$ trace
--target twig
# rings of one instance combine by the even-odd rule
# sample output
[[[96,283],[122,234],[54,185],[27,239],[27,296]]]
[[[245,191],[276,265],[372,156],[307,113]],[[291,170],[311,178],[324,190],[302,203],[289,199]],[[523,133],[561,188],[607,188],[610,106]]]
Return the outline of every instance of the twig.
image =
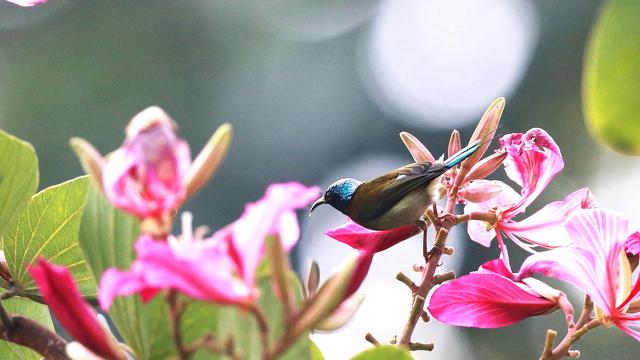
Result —
[[[213,334],[207,334],[186,347],[190,355],[194,354],[198,350],[202,348],[216,354],[221,354],[226,356],[233,360],[239,360],[241,359],[239,355],[235,353],[235,348],[233,338],[229,337],[226,341],[222,342],[217,341]]]
[[[13,343],[30,348],[48,360],[70,360],[66,352],[66,347],[67,343],[59,335],[35,321],[25,317],[17,315],[11,317],[11,328],[0,328],[0,338]]]
[[[413,294],[414,293],[418,290],[418,286],[409,278],[404,274],[404,273],[400,272],[396,275],[396,279],[407,286],[410,290]]]
[[[370,343],[375,346],[379,346],[380,344],[378,340],[370,333],[367,333],[365,336],[365,340],[369,342]]]
[[[426,343],[410,342],[408,348],[412,351],[431,351],[435,348],[433,343]]]
[[[249,308],[249,312],[253,315],[256,320],[259,330],[264,359],[271,359],[271,352],[269,344],[269,328],[267,320],[265,315],[263,311],[256,305]]]
[[[455,271],[452,270],[448,271],[448,272],[434,276],[432,282],[437,285],[443,283],[443,282],[455,279]]]
[[[183,339],[181,329],[181,321],[185,306],[179,302],[177,292],[171,290],[167,295],[166,299],[168,306],[169,320],[170,330],[172,334],[178,355],[179,360],[190,360],[191,354],[183,342]]]
[[[551,359],[554,345],[557,334],[557,332],[553,330],[549,329],[547,333],[543,350],[540,360],[547,360]]]

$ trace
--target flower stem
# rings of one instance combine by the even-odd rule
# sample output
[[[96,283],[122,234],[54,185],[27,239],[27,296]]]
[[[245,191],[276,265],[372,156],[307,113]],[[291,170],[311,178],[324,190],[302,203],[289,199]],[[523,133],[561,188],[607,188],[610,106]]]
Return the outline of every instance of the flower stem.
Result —
[[[548,330],[544,348],[540,360],[558,360],[564,358],[565,356],[574,357],[580,356],[578,351],[571,350],[571,346],[589,331],[594,328],[598,327],[602,323],[597,319],[590,319],[594,304],[587,294],[584,301],[584,306],[580,316],[576,324],[569,324],[567,333],[562,341],[554,349],[553,346],[557,333],[552,330]]]
[[[168,305],[169,319],[170,330],[174,340],[179,360],[187,360],[191,358],[191,353],[183,341],[182,333],[180,325],[185,306],[183,303],[179,302],[177,292],[171,290],[167,295],[166,301]]]
[[[269,342],[269,328],[267,320],[265,315],[263,311],[256,305],[249,307],[249,312],[253,315],[256,320],[258,326],[263,352],[263,359],[270,359],[271,353]]]

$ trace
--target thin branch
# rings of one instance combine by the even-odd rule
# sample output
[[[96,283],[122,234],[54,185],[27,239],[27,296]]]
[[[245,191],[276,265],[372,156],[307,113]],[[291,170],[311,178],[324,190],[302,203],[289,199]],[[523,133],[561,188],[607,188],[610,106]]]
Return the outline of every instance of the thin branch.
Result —
[[[557,334],[557,332],[553,330],[549,329],[547,333],[543,350],[540,360],[547,360],[551,359],[554,345]]]
[[[369,342],[370,343],[375,346],[379,346],[380,344],[380,343],[371,333],[367,333],[365,336],[365,340]]]
[[[168,306],[169,320],[170,330],[172,334],[178,355],[179,360],[190,360],[191,354],[184,343],[183,340],[181,328],[181,320],[185,309],[185,305],[179,301],[177,292],[173,291],[169,291],[166,298]]]
[[[66,352],[66,347],[67,343],[56,333],[33,320],[19,315],[11,316],[11,323],[13,325],[9,328],[0,328],[0,338],[13,343],[30,348],[48,360],[70,360]]]
[[[400,272],[396,275],[396,279],[407,286],[410,290],[413,294],[414,293],[418,290],[418,286],[408,277],[404,274],[404,273]]]
[[[256,320],[258,327],[262,346],[263,354],[263,359],[268,359],[272,358],[270,354],[271,353],[269,343],[269,328],[267,320],[265,315],[263,311],[256,305],[249,308],[249,312],[253,315]]]

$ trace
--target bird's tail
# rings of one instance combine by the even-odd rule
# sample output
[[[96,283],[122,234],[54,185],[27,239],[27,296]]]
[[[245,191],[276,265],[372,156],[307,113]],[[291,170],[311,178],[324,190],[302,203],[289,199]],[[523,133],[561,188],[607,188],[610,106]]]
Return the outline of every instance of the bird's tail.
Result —
[[[457,165],[473,154],[482,144],[482,140],[480,139],[470,144],[453,155],[444,162],[445,168],[451,168]]]

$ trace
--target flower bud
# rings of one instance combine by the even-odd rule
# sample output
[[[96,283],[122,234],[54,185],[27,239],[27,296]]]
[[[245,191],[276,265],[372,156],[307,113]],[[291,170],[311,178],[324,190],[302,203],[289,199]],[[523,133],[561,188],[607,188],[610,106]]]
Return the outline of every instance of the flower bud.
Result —
[[[470,144],[478,140],[482,140],[482,144],[475,153],[462,162],[461,168],[465,169],[469,169],[479,161],[489,147],[499,123],[505,104],[505,99],[501,97],[493,102],[487,109],[478,124],[469,142]]]
[[[400,135],[401,139],[409,151],[416,162],[423,162],[427,161],[433,163],[435,162],[435,158],[433,156],[429,151],[417,138],[410,134],[406,132],[401,132]]]
[[[483,159],[474,165],[466,176],[464,182],[462,183],[466,183],[475,180],[483,179],[492,174],[496,170],[498,169],[508,155],[506,152],[497,152]]]
[[[460,151],[461,147],[461,143],[460,136],[459,132],[457,130],[453,130],[450,137],[448,148],[448,157],[451,157],[459,151]]]

